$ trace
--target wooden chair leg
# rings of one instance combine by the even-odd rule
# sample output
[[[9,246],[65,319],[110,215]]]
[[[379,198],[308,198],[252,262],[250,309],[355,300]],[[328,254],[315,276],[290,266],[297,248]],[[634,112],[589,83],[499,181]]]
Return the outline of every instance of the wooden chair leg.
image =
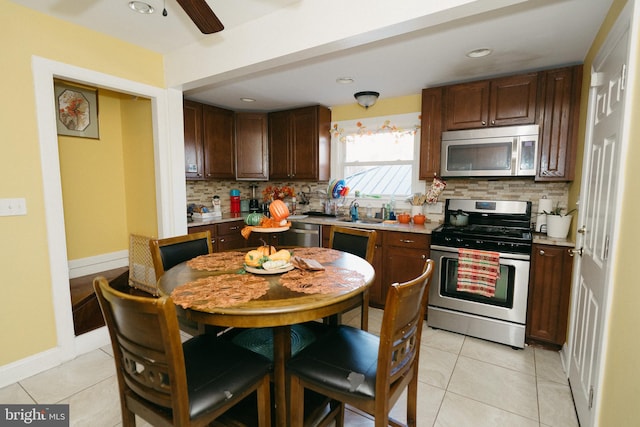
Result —
[[[368,331],[369,303],[369,290],[367,289],[363,294],[363,298],[361,310],[361,329],[364,331]]]
[[[301,386],[299,378],[295,376],[291,376],[289,381],[290,387],[290,414],[289,412],[290,419],[289,423],[290,427],[302,427],[304,422],[304,388]]]
[[[407,387],[407,427],[416,427],[417,423],[417,389],[418,387],[417,372],[414,372],[413,378],[412,378]]]
[[[271,424],[271,411],[270,388],[270,381],[269,377],[265,377],[260,385],[257,390],[258,427],[269,427]]]

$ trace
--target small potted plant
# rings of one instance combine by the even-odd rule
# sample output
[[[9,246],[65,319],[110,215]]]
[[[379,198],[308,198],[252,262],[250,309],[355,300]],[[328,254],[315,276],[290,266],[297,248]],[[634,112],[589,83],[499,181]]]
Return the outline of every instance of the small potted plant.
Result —
[[[564,214],[561,212],[565,209],[560,207],[559,203],[550,211],[543,211],[546,215],[547,236],[555,238],[566,238],[568,234],[572,218],[572,213],[577,209],[573,209]]]

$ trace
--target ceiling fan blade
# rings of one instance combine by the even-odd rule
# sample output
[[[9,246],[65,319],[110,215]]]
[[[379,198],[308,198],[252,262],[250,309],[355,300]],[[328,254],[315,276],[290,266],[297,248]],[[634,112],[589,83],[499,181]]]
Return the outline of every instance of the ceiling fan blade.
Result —
[[[207,34],[218,32],[224,29],[224,26],[206,2],[205,0],[176,0],[202,33]]]

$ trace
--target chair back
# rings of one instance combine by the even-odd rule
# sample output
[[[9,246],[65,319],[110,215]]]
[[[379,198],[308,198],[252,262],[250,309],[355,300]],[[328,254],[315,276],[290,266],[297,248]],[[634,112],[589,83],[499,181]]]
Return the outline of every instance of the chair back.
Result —
[[[377,234],[375,230],[368,230],[345,227],[337,226],[332,226],[330,233],[329,247],[335,249],[350,253],[364,259],[372,265],[373,262]]]
[[[213,252],[211,237],[211,233],[208,231],[161,239],[150,239],[149,245],[153,261],[156,277],[157,280],[163,275],[165,271],[176,265],[200,255],[208,254]]]
[[[134,296],[120,292],[110,287],[105,278],[99,277],[94,280],[94,288],[108,328],[113,349],[120,392],[123,400],[146,401],[164,407],[172,409],[174,423],[181,419],[185,426],[189,421],[189,401],[184,356],[178,324],[175,306],[169,297],[151,298]]]
[[[376,396],[384,396],[388,393],[389,387],[411,369],[417,368],[421,337],[431,278],[434,268],[434,261],[429,258],[426,263],[422,274],[416,278],[407,282],[393,284],[388,291],[381,328],[377,373],[376,390]]]

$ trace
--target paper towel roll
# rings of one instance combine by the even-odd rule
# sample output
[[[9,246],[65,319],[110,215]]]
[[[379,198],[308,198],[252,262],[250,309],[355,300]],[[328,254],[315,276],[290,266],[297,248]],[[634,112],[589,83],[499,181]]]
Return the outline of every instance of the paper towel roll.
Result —
[[[550,212],[553,208],[553,200],[546,198],[542,198],[544,199],[539,199],[538,204],[538,213],[536,219],[536,223],[535,232],[546,232],[546,214],[543,212]]]

